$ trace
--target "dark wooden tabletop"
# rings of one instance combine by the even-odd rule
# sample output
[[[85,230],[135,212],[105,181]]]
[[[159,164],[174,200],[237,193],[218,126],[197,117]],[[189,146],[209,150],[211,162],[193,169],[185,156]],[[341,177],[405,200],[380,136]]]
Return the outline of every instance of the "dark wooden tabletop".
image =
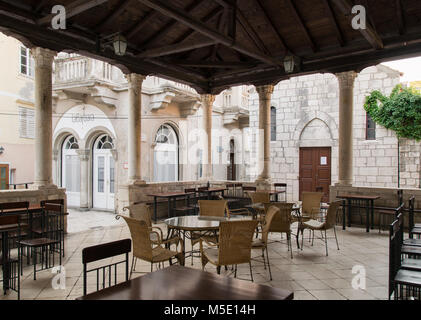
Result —
[[[193,192],[189,193],[181,192],[167,192],[165,193],[160,193],[148,194],[148,196],[164,198],[179,197],[183,196],[187,196],[194,195],[194,193]]]
[[[210,193],[215,192],[220,192],[225,191],[228,189],[226,188],[222,188],[224,187],[219,188],[215,187],[216,188],[211,188],[202,190],[198,190],[198,192]]]
[[[195,269],[175,265],[170,267],[139,277],[106,289],[77,298],[77,300],[293,300],[293,292],[268,286],[258,284],[247,281],[227,277]]]
[[[365,200],[375,200],[380,198],[380,196],[369,195],[365,195],[349,194],[344,194],[340,195],[337,195],[337,198],[349,199],[353,199],[358,200],[358,199]]]

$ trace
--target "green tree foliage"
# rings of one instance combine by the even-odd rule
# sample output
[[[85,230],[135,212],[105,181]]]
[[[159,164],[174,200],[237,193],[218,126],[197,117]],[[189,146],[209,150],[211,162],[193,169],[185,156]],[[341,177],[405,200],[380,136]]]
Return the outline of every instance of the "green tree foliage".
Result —
[[[397,85],[393,90],[390,96],[388,97],[384,95],[379,91],[373,91],[370,95],[366,97],[364,108],[375,122],[388,129],[395,131],[398,137],[412,139],[419,141],[421,140],[421,94],[413,88],[403,88],[402,85]]]

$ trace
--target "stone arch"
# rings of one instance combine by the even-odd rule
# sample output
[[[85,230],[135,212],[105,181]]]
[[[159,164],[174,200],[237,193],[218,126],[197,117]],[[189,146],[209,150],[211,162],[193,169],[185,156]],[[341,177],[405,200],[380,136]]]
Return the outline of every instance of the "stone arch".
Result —
[[[327,143],[332,146],[336,144],[338,140],[338,127],[335,121],[331,116],[324,112],[320,111],[314,111],[305,113],[304,117],[299,121],[295,128],[294,133],[294,141],[296,141],[297,147],[301,147],[301,138],[304,131],[308,125],[312,122],[317,119],[324,123],[329,131],[330,139],[331,140]],[[327,141],[323,142],[326,143]]]

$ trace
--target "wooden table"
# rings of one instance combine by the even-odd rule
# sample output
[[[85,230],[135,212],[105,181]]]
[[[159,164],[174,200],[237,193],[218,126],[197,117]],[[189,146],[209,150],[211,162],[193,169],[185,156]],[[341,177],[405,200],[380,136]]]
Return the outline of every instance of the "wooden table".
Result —
[[[279,194],[285,193],[285,190],[257,190],[255,191],[246,191],[249,192],[265,192],[269,193],[270,196],[275,196],[275,201],[278,202],[279,202]]]
[[[370,215],[371,217],[371,229],[374,229],[374,200],[380,199],[380,196],[367,195],[347,194],[343,194],[341,195],[337,195],[337,198],[343,199],[343,230],[347,229],[346,228],[346,206],[348,209],[348,218],[347,216],[348,223],[348,227],[351,227],[352,201],[362,202],[366,205],[362,206],[358,205],[359,208],[365,208],[366,214],[366,232],[370,232]]]
[[[177,198],[185,198],[194,195],[194,193],[176,192],[169,192],[165,193],[161,193],[149,194],[147,195],[150,196],[154,198],[154,221],[156,224],[157,220],[157,200],[158,198],[162,198],[167,199],[168,203],[168,217],[169,219],[172,215],[172,210],[174,206],[175,208],[175,203]],[[173,200],[173,205],[171,205],[171,200]]]
[[[221,187],[214,187],[216,188],[212,188],[200,190],[198,189],[197,193],[206,193],[209,200],[211,199],[212,194],[217,193],[222,193],[222,196],[224,196],[224,192],[228,189],[227,188]]]
[[[99,291],[85,296],[77,298],[77,300],[219,300],[223,301],[228,300],[293,300],[293,292],[268,286],[258,284],[242,280],[226,277],[211,273],[185,267],[175,265],[170,267],[157,271]]]

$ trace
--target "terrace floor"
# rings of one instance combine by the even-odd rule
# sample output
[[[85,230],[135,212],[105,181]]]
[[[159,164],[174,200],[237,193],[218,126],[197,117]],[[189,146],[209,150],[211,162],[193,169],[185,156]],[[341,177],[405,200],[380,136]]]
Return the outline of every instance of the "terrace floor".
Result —
[[[290,258],[285,239],[278,234],[270,234],[269,255],[272,269],[273,281],[269,281],[269,273],[264,268],[262,262],[252,261],[254,279],[256,283],[293,290],[295,299],[302,300],[317,299],[321,300],[364,299],[387,299],[388,273],[388,238],[386,230],[379,235],[378,230],[374,230],[367,234],[364,228],[349,228],[344,232],[340,226],[337,227],[340,250],[336,249],[335,238],[329,239],[329,256],[326,258],[324,243],[320,240],[315,239],[314,246],[304,239],[304,251],[298,250],[293,241],[293,259]],[[66,277],[65,289],[53,289],[52,282],[55,276],[51,269],[37,272],[37,280],[33,280],[32,266],[24,266],[24,274],[21,280],[21,299],[51,300],[56,299],[74,299],[82,295],[82,249],[85,247],[131,237],[129,231],[123,220],[114,220],[114,214],[105,212],[81,212],[70,210],[69,223],[69,232],[66,236],[65,247],[66,253],[63,262]],[[363,266],[366,271],[366,289],[353,289],[352,281],[355,276],[352,272],[353,266]],[[243,279],[250,279],[248,265],[239,265],[237,277]],[[150,272],[150,264],[138,259],[136,272]],[[193,267],[191,263],[191,258],[186,258],[186,267],[201,268],[200,259],[195,257]],[[16,293],[11,291],[6,295],[0,294],[0,299],[16,300]],[[209,263],[204,270],[216,273],[216,268]],[[223,267],[220,274],[233,277],[230,268],[226,272]],[[254,250],[252,256],[260,256],[261,250]],[[124,279],[123,267],[119,272],[120,280]],[[96,287],[89,284],[88,277],[88,293]],[[134,273],[133,277],[140,276],[145,273]],[[333,236],[333,230],[328,233],[328,237]],[[187,250],[190,245],[186,242]],[[165,229],[166,225],[160,224]]]

